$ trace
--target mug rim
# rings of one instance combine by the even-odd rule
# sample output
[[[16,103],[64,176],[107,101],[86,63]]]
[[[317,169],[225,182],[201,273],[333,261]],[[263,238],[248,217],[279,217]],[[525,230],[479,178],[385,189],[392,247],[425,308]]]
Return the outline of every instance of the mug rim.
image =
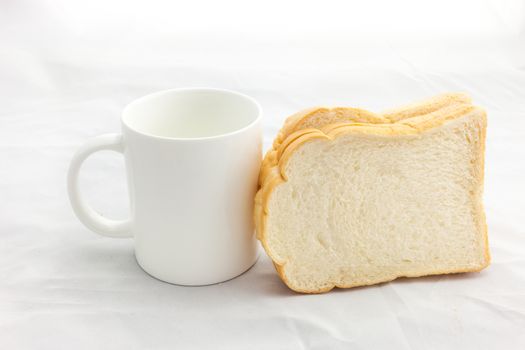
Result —
[[[239,134],[249,129],[260,122],[262,118],[262,108],[258,102],[254,98],[239,92],[227,89],[202,87],[190,87],[186,88],[175,88],[162,90],[147,94],[136,99],[127,104],[122,111],[120,119],[123,126],[127,129],[137,134],[150,138],[175,141],[191,141],[212,140],[224,138]],[[251,102],[256,108],[257,115],[254,120],[247,125],[238,129],[228,132],[210,136],[196,137],[174,137],[157,135],[145,132],[130,126],[125,120],[125,116],[134,105],[141,103],[167,93],[171,93],[186,92],[184,91],[205,92],[216,92],[225,93],[239,97],[240,97]]]

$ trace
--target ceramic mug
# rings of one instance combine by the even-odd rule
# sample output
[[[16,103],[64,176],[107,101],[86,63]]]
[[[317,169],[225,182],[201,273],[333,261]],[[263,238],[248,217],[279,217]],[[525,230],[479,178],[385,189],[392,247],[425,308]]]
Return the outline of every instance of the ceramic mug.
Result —
[[[138,264],[149,274],[163,281],[183,285],[206,285],[220,282],[236,277],[251,267],[257,259],[257,249],[252,218],[253,204],[261,158],[261,108],[255,100],[243,94],[220,89],[189,88],[161,91],[138,99],[125,108],[121,116],[122,133],[101,135],[86,142],[73,157],[68,173],[68,191],[71,204],[80,221],[91,230],[108,237],[133,237],[135,241],[135,254]],[[99,214],[84,201],[79,190],[79,171],[84,160],[91,154],[100,150],[112,150],[124,154],[131,205],[130,219],[122,221],[108,219]]]

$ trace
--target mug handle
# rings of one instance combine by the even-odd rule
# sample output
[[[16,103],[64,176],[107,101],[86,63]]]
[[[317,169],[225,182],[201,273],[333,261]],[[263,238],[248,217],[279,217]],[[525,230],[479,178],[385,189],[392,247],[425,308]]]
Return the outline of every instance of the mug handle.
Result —
[[[74,155],[69,168],[68,175],[68,193],[72,208],[80,221],[87,227],[93,231],[107,237],[121,238],[132,237],[131,226],[131,219],[121,220],[114,220],[106,218],[97,212],[90,206],[86,203],[81,195],[79,185],[79,172],[84,161],[93,153],[102,150],[109,150],[123,153],[123,142],[121,134],[106,134],[88,140]]]

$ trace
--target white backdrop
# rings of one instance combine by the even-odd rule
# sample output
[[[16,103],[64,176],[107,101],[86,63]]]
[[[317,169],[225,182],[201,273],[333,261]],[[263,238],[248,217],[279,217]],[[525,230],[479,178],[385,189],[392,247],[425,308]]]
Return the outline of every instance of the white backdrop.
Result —
[[[0,1],[0,349],[180,348],[247,349],[337,349],[381,347],[396,349],[524,349],[525,343],[525,231],[521,220],[525,204],[525,4],[521,1],[322,1],[206,2],[19,0]],[[259,99],[264,109],[265,147],[269,145],[286,116],[300,109],[316,105],[353,106],[379,110],[445,91],[469,91],[476,103],[486,108],[489,116],[485,199],[493,263],[482,273],[400,280],[382,285],[310,296],[291,293],[279,280],[264,253],[253,269],[229,282],[209,287],[187,288],[162,283],[147,276],[134,261],[132,240],[113,240],[97,236],[80,225],[69,207],[65,186],[66,169],[74,150],[91,136],[119,130],[119,111],[134,98],[161,89],[190,86],[207,86],[238,90]],[[126,217],[128,208],[123,161],[117,154],[100,153],[87,160],[81,181],[85,194],[97,209],[109,217]]]

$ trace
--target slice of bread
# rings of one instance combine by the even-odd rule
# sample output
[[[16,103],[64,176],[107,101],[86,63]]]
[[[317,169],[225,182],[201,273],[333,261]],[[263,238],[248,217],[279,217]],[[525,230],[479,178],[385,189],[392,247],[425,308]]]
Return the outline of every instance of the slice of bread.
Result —
[[[352,108],[315,108],[294,115],[288,119],[264,159],[259,180],[260,187],[255,200],[255,217],[257,234],[283,281],[294,291],[309,293],[326,292],[335,287],[347,288],[389,281],[399,277],[414,277],[426,275],[478,271],[487,266],[490,261],[484,212],[482,202],[486,116],[482,109],[471,105],[469,97],[463,94],[444,94],[416,104],[380,114]]]

